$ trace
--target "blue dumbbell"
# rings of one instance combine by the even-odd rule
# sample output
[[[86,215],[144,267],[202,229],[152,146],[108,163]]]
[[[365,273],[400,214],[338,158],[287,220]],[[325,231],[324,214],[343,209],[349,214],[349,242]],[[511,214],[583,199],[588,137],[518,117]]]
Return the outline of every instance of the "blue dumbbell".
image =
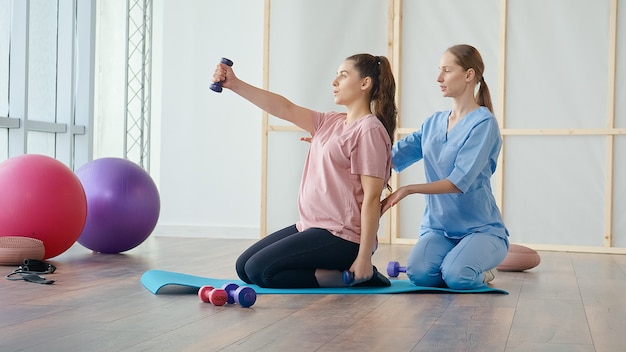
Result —
[[[236,303],[243,307],[248,307],[252,306],[255,302],[257,297],[256,292],[253,288],[246,286],[239,286],[234,283],[227,283],[222,286],[222,289],[226,292],[228,296],[227,303],[232,304]]]
[[[349,271],[350,270],[346,270],[344,271],[343,272],[343,280],[346,285],[351,285],[354,281],[354,273]]]
[[[219,93],[222,92],[222,83],[220,82],[215,82],[210,85],[210,89],[214,91]],[[234,63],[230,60],[226,58],[221,58],[220,63],[228,65],[228,66],[232,66],[233,64]]]
[[[406,273],[406,267],[404,266],[400,266],[399,262],[394,261],[390,261],[388,264],[387,269],[387,274],[391,277],[398,277],[399,273],[401,272]]]

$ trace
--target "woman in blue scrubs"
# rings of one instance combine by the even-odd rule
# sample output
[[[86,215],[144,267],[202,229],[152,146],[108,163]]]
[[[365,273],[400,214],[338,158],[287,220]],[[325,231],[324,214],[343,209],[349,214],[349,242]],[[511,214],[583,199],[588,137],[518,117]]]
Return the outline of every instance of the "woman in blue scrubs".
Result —
[[[399,172],[416,162],[423,160],[427,183],[402,186],[382,201],[384,212],[408,195],[417,193],[425,195],[425,208],[418,241],[409,255],[406,271],[411,282],[419,286],[445,286],[455,289],[474,289],[483,287],[494,278],[493,269],[506,257],[508,250],[508,232],[503,222],[491,188],[490,179],[495,170],[502,143],[497,121],[494,116],[489,90],[483,77],[484,65],[480,53],[471,45],[456,45],[448,49],[442,56],[437,80],[443,96],[452,98],[453,105],[451,110],[437,112],[424,121],[419,130],[398,141],[392,150],[392,161],[395,170]]]

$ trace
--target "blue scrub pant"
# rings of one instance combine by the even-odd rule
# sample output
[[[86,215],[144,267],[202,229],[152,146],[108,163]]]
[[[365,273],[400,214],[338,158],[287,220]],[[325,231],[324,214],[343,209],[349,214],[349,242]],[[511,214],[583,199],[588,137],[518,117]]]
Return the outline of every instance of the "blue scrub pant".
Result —
[[[508,239],[502,238],[495,235],[480,233],[471,234],[459,239],[448,238],[440,232],[428,232],[421,235],[409,256],[406,271],[411,282],[417,286],[438,287],[448,287],[454,289],[474,289],[485,287],[483,272],[494,268],[504,260],[508,251]]]

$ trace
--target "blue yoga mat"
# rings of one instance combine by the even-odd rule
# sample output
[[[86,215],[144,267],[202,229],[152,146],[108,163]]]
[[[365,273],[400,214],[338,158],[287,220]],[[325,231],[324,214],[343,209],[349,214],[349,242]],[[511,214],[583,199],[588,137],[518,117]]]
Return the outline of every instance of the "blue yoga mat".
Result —
[[[415,286],[407,280],[391,280],[392,285],[388,287],[352,287],[330,288],[293,288],[285,289],[263,288],[256,285],[247,284],[239,280],[234,280],[207,278],[203,277],[174,272],[158,270],[149,270],[142,275],[141,282],[145,288],[154,294],[197,293],[198,289],[203,286],[208,285],[215,287],[220,287],[226,283],[234,283],[239,285],[252,287],[259,294],[382,294],[424,292],[471,293],[491,293],[508,294],[506,290],[490,287],[486,287],[478,289],[466,290],[461,290],[446,288]]]

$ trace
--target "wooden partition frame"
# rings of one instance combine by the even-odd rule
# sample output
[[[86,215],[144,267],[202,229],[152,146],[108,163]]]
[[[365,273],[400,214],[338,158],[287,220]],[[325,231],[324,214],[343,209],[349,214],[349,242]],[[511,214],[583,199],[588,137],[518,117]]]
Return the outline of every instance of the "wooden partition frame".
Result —
[[[261,148],[262,152],[261,161],[261,192],[260,207],[261,211],[260,232],[260,236],[263,237],[267,236],[267,197],[268,163],[268,137],[269,127],[268,122],[269,120],[267,112],[263,111],[262,114],[262,131]],[[271,0],[264,0],[264,24],[263,47],[263,81],[262,85],[264,89],[269,89],[269,73],[270,17],[270,12]]]
[[[388,0],[388,57],[391,63],[396,85],[396,106],[401,106],[401,93],[402,85],[400,72],[402,52],[401,53],[402,15],[402,0]],[[391,243],[399,239],[397,235],[399,232],[399,213],[397,207],[393,207],[383,215],[382,222],[382,231],[379,231],[379,243]],[[397,173],[393,172],[389,182],[391,187],[395,190],[399,184],[399,178]],[[397,126],[400,126],[401,120],[400,114],[397,115]],[[397,128],[393,139],[397,141],[399,136]]]
[[[504,192],[506,181],[503,155],[508,136],[575,136],[583,135],[606,136],[606,167],[603,247],[535,244],[524,244],[536,249],[561,251],[626,254],[626,248],[613,248],[613,212],[614,184],[613,179],[615,159],[614,149],[615,135],[626,135],[626,128],[615,128],[617,49],[617,20],[618,0],[610,0],[609,29],[607,107],[606,128],[594,129],[512,129],[506,128],[506,84],[508,0],[500,0],[498,47],[498,110],[496,114],[501,130],[503,144],[499,159],[499,166],[494,176],[497,182],[497,203],[504,215]],[[388,0],[388,56],[392,64],[397,86],[396,100],[399,107],[402,94],[401,76],[402,68],[401,56],[402,40],[402,0]],[[267,236],[267,187],[268,133],[273,132],[288,132],[301,131],[294,126],[270,125],[267,113],[263,113],[262,134],[261,237]],[[380,243],[403,244],[415,244],[417,239],[400,237],[399,204],[384,215],[379,239]],[[264,50],[263,61],[264,59],[263,87],[267,89],[269,85],[270,13],[271,0],[265,0]],[[402,125],[401,115],[399,114],[395,140],[416,130],[419,126],[407,127]],[[400,185],[399,176],[394,172],[390,181],[392,188],[397,189]]]
[[[617,51],[617,20],[618,0],[610,0],[609,9],[609,21],[608,62],[607,79],[608,83],[607,92],[607,107],[606,128],[600,129],[508,129],[505,124],[506,82],[506,40],[507,0],[501,0],[500,23],[499,81],[500,87],[499,101],[500,109],[497,113],[503,138],[503,150],[507,136],[578,136],[583,135],[606,136],[606,147],[605,162],[606,168],[605,191],[603,247],[535,244],[526,244],[533,248],[543,250],[626,254],[626,248],[619,248],[613,247],[613,210],[614,184],[613,179],[615,159],[614,152],[614,141],[616,135],[626,135],[626,128],[616,128],[615,124]],[[503,193],[505,181],[503,162],[501,152],[498,171],[496,175],[500,189],[498,202],[504,215],[505,213],[503,207]]]

